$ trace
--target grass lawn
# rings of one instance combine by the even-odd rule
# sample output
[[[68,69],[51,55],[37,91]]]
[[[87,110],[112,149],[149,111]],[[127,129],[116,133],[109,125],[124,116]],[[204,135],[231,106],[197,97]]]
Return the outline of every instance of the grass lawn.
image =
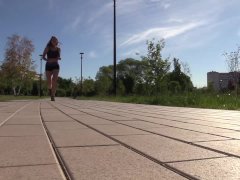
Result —
[[[240,110],[240,98],[235,95],[225,94],[213,94],[193,93],[189,93],[187,94],[176,94],[170,95],[148,96],[135,96],[137,95],[131,96],[99,96],[87,97],[81,96],[76,98],[79,100],[91,100],[108,101],[115,102],[134,103],[138,104],[161,105],[166,106],[185,107],[204,108],[215,109],[238,110]],[[29,96],[6,96],[0,95],[0,102],[6,101],[17,100],[35,100],[47,98],[49,97]]]
[[[217,109],[236,110],[240,110],[240,97],[236,97],[235,95],[221,94],[222,95],[216,94],[206,94],[194,93],[191,93],[187,94],[178,94],[170,95],[148,96],[106,96],[84,97],[77,97],[77,99],[84,100],[97,100],[117,102],[132,103],[141,104],[162,105],[166,106],[187,107],[202,108]]]
[[[2,102],[14,100],[32,100],[37,99],[35,100],[40,99],[47,98],[45,97],[41,97],[41,98],[38,96],[20,96],[6,95],[0,95],[0,102]]]

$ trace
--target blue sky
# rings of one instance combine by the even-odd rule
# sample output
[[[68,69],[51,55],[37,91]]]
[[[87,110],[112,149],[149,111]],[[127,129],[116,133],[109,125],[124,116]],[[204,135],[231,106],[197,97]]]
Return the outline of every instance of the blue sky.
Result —
[[[140,59],[140,55],[146,55],[146,41],[155,38],[156,40],[165,39],[166,45],[163,51],[163,57],[178,58],[189,65],[194,86],[201,87],[207,85],[207,71],[214,71],[223,72],[228,71],[226,62],[223,53],[235,50],[239,44],[240,38],[240,14],[239,10],[240,4],[240,0],[132,0],[117,0],[117,61],[130,57]],[[62,57],[60,75],[65,78],[71,78],[80,77],[80,52],[84,52],[83,61],[83,76],[94,78],[100,66],[109,65],[113,63],[113,0],[0,0],[0,60],[3,60],[7,37],[16,34],[26,37],[33,41],[35,48],[32,58],[37,62],[37,71],[39,71],[39,54],[41,54],[49,39],[53,35],[57,36],[61,43]]]

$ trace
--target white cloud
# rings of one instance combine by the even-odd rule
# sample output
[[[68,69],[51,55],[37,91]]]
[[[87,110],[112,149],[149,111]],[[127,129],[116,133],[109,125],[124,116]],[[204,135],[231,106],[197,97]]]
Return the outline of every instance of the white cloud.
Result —
[[[136,34],[129,38],[127,40],[120,44],[120,46],[125,46],[134,44],[154,38],[162,38],[166,39],[174,37],[184,33],[191,30],[204,24],[205,23],[199,22],[194,22],[192,23],[186,24],[178,26],[169,27],[157,28],[152,28],[138,34]]]

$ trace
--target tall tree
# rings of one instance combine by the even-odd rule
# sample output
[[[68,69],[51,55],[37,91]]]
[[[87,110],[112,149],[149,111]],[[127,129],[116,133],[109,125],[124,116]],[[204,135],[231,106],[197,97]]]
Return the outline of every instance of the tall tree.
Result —
[[[86,96],[93,96],[95,93],[94,80],[89,77],[88,79],[84,79],[83,84],[83,94]]]
[[[169,78],[169,87],[170,91],[175,93],[180,91],[182,92],[187,91],[187,93],[190,89],[190,92],[193,88],[193,85],[189,76],[182,72],[181,68],[181,64],[177,58],[174,58],[173,60],[173,64],[174,68],[172,72],[168,74]]]
[[[19,95],[21,90],[24,85],[24,84],[28,84],[28,82],[32,79],[33,79],[36,74],[34,71],[34,62],[32,59],[32,53],[34,50],[33,42],[25,37],[22,37],[15,34],[8,38],[6,47],[4,60],[2,66],[2,71],[4,75],[4,78],[7,79],[7,80],[13,91],[14,95]]]
[[[157,94],[158,92],[160,83],[169,70],[170,69],[170,65],[169,58],[163,59],[161,53],[164,47],[165,47],[165,43],[163,39],[156,43],[153,41],[147,41],[148,48],[148,52],[147,57],[143,58],[143,62],[144,61],[146,65],[145,74],[145,81],[147,85],[151,87],[151,86],[155,87],[155,90]]]
[[[233,51],[229,53],[225,52],[224,55],[225,56],[229,71],[230,72],[231,72],[233,80],[234,80],[234,84],[236,91],[236,95],[238,95],[239,84],[240,80],[239,76],[240,66],[240,46],[239,46],[236,51]]]
[[[132,94],[137,83],[139,83],[141,80],[142,69],[144,69],[140,66],[142,66],[142,61],[137,60],[130,58],[126,58],[128,59],[122,60],[120,61],[117,66],[117,74],[119,82],[122,82],[123,86],[124,84],[125,93],[128,94]]]
[[[104,66],[100,67],[98,73],[97,71],[96,77],[95,88],[97,93],[102,95],[106,95],[111,93],[112,92],[113,72],[113,66],[111,65],[107,66]]]

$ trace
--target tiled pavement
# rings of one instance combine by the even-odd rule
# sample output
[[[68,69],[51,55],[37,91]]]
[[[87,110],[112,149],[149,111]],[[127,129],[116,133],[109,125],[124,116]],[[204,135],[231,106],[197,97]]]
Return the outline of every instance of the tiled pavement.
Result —
[[[54,103],[48,100],[31,101],[0,102],[0,180],[22,180],[31,179],[36,180],[59,179],[84,179],[89,180],[100,179],[119,180],[132,179],[136,180],[161,179],[217,179],[228,180],[240,179],[240,112],[236,111],[216,110],[159,106],[142,105],[94,101],[80,101],[64,98],[58,98]]]

